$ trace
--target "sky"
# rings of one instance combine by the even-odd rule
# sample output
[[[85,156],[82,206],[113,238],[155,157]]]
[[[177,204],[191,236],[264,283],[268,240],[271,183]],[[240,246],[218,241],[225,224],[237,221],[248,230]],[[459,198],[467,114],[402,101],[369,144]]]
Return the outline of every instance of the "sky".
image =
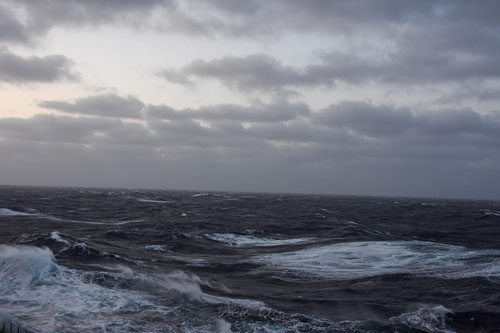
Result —
[[[492,199],[500,200],[500,1],[494,0],[362,0],[0,0],[0,185],[71,186],[306,193]]]

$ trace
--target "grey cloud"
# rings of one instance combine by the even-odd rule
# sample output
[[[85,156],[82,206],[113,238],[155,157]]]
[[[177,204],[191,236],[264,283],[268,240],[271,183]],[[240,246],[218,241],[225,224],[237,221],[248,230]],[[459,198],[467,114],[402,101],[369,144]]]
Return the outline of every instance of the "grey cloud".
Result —
[[[395,53],[387,55],[385,60],[377,61],[369,61],[352,54],[326,53],[321,56],[318,64],[310,65],[300,68],[284,65],[278,59],[262,54],[257,54],[240,57],[233,57],[229,56],[209,61],[199,60],[194,61],[176,72],[171,71],[160,75],[165,79],[173,83],[193,82],[193,77],[208,79],[215,79],[231,88],[244,92],[257,90],[262,92],[269,91],[280,91],[287,88],[326,86],[331,88],[337,81],[353,84],[362,84],[368,82],[378,82],[393,85],[418,85],[437,84],[445,82],[452,82],[461,83],[468,80],[481,79],[500,79],[500,65],[496,59],[497,53],[485,54],[479,54],[463,59],[454,55],[432,51],[416,51],[428,49],[426,45],[419,45],[415,44],[409,49],[401,50]]]
[[[74,73],[71,69],[73,65],[73,61],[66,57],[61,55],[51,55],[43,57],[22,57],[9,52],[0,50],[0,82],[12,83],[14,84],[33,83],[54,82],[64,80],[73,81],[79,78],[78,74]]]
[[[268,104],[260,102],[256,102],[248,107],[232,104],[223,104],[206,106],[195,109],[185,109],[177,111],[167,106],[148,106],[148,116],[167,120],[184,119],[222,120],[220,119],[248,122],[277,122],[290,120],[302,116],[308,116],[310,112],[309,108],[306,104],[300,103],[289,103],[285,101],[281,101]]]
[[[195,83],[189,79],[188,76],[172,69],[164,69],[157,72],[158,75],[163,78],[172,83],[180,84],[185,85],[192,85]]]
[[[277,90],[291,86],[302,86],[324,84],[330,85],[333,81],[332,76],[317,75],[313,75],[306,69],[300,69],[295,67],[283,65],[280,61],[270,56],[262,54],[255,54],[242,57],[235,57],[229,56],[219,59],[208,61],[198,60],[189,64],[179,71],[172,80],[172,75],[162,75],[166,80],[176,83],[181,82],[178,78],[182,77],[183,81],[190,81],[190,76],[217,79],[231,88],[243,91],[252,90],[262,90],[260,91]]]
[[[132,96],[123,97],[111,94],[86,97],[77,99],[72,102],[58,101],[43,101],[39,103],[41,107],[67,113],[71,113],[87,115],[92,115],[108,117],[125,118],[140,119],[143,117],[141,112],[145,106],[140,100]]]

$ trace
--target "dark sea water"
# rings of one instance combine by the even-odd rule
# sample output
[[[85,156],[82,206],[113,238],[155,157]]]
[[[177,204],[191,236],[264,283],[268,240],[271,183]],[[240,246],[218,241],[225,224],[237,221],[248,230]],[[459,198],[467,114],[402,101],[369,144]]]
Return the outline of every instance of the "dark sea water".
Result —
[[[361,197],[125,190],[0,187],[0,318],[20,323],[36,332],[500,332],[500,202]]]

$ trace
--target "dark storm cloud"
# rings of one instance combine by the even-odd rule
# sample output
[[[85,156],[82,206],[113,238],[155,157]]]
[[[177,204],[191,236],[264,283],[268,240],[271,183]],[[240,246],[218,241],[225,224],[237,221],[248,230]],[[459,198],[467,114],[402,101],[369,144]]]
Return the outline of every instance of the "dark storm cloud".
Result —
[[[462,109],[454,110],[448,109],[433,111],[413,111],[407,108],[397,107],[389,105],[374,105],[364,102],[343,102],[331,106],[314,114],[313,121],[319,125],[345,129],[358,136],[364,137],[385,139],[392,138],[400,142],[414,143],[445,144],[473,144],[492,142],[500,138],[500,119],[497,112],[493,112],[483,115],[469,109]]]
[[[445,0],[437,1],[426,0],[418,1],[405,0],[401,1],[393,0],[366,1],[362,0],[342,0],[338,1],[322,0],[311,1],[297,0],[278,0],[274,1],[256,0],[242,1],[209,0],[192,2],[204,8],[203,13],[216,13],[211,17],[213,21],[219,20],[217,27],[228,35],[280,34],[290,32],[306,33],[313,32],[352,34],[359,32],[367,33],[378,32],[390,33],[394,38],[394,33],[409,28],[425,28],[434,25],[443,28],[468,26],[474,31],[481,31],[486,28],[498,28],[500,24],[497,19],[500,14],[500,4],[494,0],[484,0],[475,3],[467,0],[449,1]]]
[[[496,19],[500,14],[500,2],[484,0],[474,6],[468,1],[407,1],[385,0],[373,2],[359,1],[317,1],[287,0],[267,1],[260,0],[244,1],[213,0],[177,2],[168,0],[124,1],[84,0],[0,0],[0,23],[0,39],[22,41],[58,25],[70,25],[74,26],[125,23],[130,27],[153,26],[165,32],[244,37],[253,38],[258,35],[272,35],[280,37],[289,33],[325,34],[351,41],[349,50],[332,50],[326,43],[324,48],[330,51],[323,54],[316,63],[300,68],[283,64],[280,60],[264,54],[255,54],[242,57],[226,56],[219,59],[194,61],[178,71],[167,69],[159,72],[165,79],[175,83],[193,84],[197,78],[212,78],[241,91],[251,90],[280,92],[292,88],[323,86],[329,87],[338,82],[357,84],[373,82],[397,85],[424,85],[500,78],[500,66],[497,59],[500,49],[500,22]],[[25,17],[22,22],[13,14],[21,11]]]
[[[372,137],[391,136],[410,130],[417,122],[415,115],[410,110],[403,108],[398,109],[388,105],[375,106],[364,102],[355,102],[349,101],[328,107],[315,115],[315,121],[319,124],[340,128],[344,128],[350,130],[359,135]]]
[[[128,118],[132,118],[139,119],[143,117],[141,112],[145,105],[138,99],[132,96],[123,97],[112,94],[107,94],[105,95],[91,96],[77,99],[72,102],[60,101],[43,101],[39,103],[41,107],[67,113],[70,113],[86,115],[94,115],[107,117]]]
[[[215,79],[232,88],[242,91],[278,91],[282,89],[323,86],[330,87],[339,81],[351,84],[380,83],[391,85],[431,85],[500,79],[500,65],[497,59],[500,52],[500,20],[494,19],[500,15],[500,1],[483,1],[474,5],[467,1],[396,1],[388,0],[375,2],[357,1],[260,1],[238,2],[216,1],[203,2],[205,6],[229,16],[229,22],[218,27],[229,30],[229,34],[253,38],[255,33],[283,35],[289,33],[311,33],[320,36],[326,32],[330,37],[339,38],[335,48],[325,43],[324,50],[315,63],[301,67],[284,65],[280,60],[265,54],[255,54],[243,56],[225,56],[219,59],[194,61],[176,71],[170,69],[160,73],[166,80],[176,83],[192,83],[199,79]]]
[[[253,37],[261,35],[279,35],[290,32],[303,33],[353,34],[359,32],[394,32],[402,28],[423,27],[437,25],[442,29],[454,25],[460,27],[470,27],[474,31],[482,31],[486,28],[498,28],[499,24],[497,18],[500,14],[500,4],[494,0],[483,0],[476,4],[466,0],[450,1],[432,1],[428,0],[412,1],[382,0],[378,1],[346,0],[337,1],[321,0],[314,1],[292,0],[278,0],[274,1],[256,0],[235,1],[221,0],[187,1],[180,2],[171,0],[107,0],[38,0],[1,0],[7,5],[24,11],[31,31],[36,34],[57,25],[107,24],[119,22],[125,22],[140,26],[155,26],[167,32],[245,37]]]
[[[400,22],[416,15],[432,15],[435,6],[430,1],[379,1],[375,3],[360,1],[288,1],[284,0],[272,1],[255,0],[235,1],[220,0],[186,1],[179,5],[177,1],[169,0],[38,0],[1,0],[4,4],[24,12],[27,30],[35,36],[57,25],[107,24],[115,22],[126,22],[140,26],[145,25],[156,26],[166,31],[193,34],[214,34],[230,36],[250,36],[280,33],[284,31],[329,31],[333,28],[348,30],[360,25]],[[151,23],[151,14],[159,10],[159,19]],[[460,17],[460,10],[453,14]]]
[[[14,12],[4,6],[0,2],[0,42],[24,42],[28,40],[28,35],[25,27],[17,18]]]
[[[0,49],[0,82],[3,82],[15,84],[53,82],[64,80],[73,81],[78,79],[78,74],[74,73],[71,69],[73,65],[73,61],[66,57],[61,55],[52,55],[41,57],[22,57]]]
[[[500,101],[500,87],[486,87],[480,84],[473,85],[475,86],[464,84],[450,92],[441,94],[435,101],[437,103],[460,103],[466,100],[474,100],[480,102]]]
[[[376,25],[376,29],[404,21],[415,16],[431,15],[433,11],[432,2],[428,1],[413,2],[409,1],[379,1],[375,2],[355,1],[304,1],[300,0],[294,1],[281,0],[273,1],[255,0],[243,1],[208,0],[204,1],[187,1],[189,11],[183,12],[182,25],[190,28],[184,32],[199,33],[193,26],[203,26],[207,34],[240,37],[257,37],[284,34],[292,32],[305,33],[316,32],[329,33],[333,30],[347,32],[354,30],[361,30],[371,25]],[[174,28],[167,21],[167,27]]]
[[[44,33],[53,27],[60,25],[78,26],[85,25],[108,24],[119,22],[124,22],[131,23],[138,28],[147,22],[151,13],[156,9],[175,7],[175,2],[168,0],[61,0],[1,0],[7,5],[18,10],[22,10],[26,18],[24,29],[33,36],[37,36]]]

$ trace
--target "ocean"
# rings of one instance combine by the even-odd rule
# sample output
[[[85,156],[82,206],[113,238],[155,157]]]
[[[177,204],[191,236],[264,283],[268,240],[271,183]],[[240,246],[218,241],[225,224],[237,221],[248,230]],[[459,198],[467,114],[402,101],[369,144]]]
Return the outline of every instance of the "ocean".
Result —
[[[0,321],[13,322],[34,332],[404,332],[500,332],[500,203],[496,201],[478,201],[372,197],[109,189],[4,187],[0,187]]]

